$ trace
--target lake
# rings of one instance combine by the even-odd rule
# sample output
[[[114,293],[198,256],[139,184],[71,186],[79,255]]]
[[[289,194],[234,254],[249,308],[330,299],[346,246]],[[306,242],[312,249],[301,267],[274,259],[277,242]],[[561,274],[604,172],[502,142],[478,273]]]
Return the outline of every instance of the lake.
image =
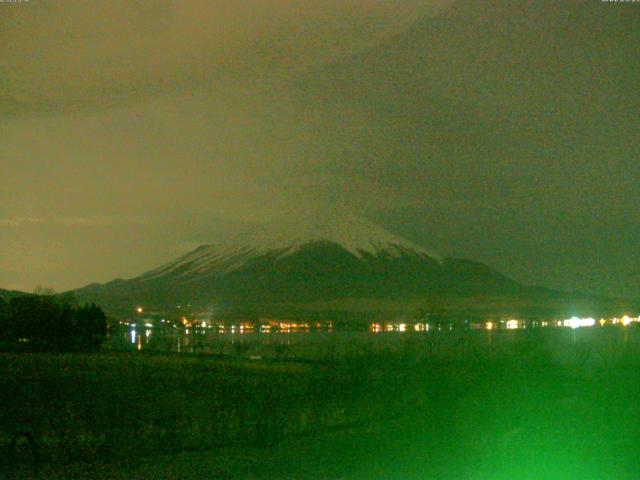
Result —
[[[473,324],[464,326],[444,325],[434,327],[421,323],[406,324],[402,323],[371,324],[358,330],[335,329],[326,325],[316,327],[303,324],[283,328],[255,329],[246,323],[206,328],[187,328],[120,325],[111,331],[106,347],[116,350],[228,356],[241,357],[257,361],[270,359],[324,362],[333,362],[351,359],[382,358],[412,362],[431,357],[476,357],[508,353],[527,354],[540,350],[560,361],[575,360],[576,356],[590,356],[594,362],[638,347],[640,339],[640,325],[635,318],[630,322],[615,322],[611,320],[586,327],[574,328],[562,326],[555,322],[540,322],[534,326],[522,324],[514,329],[504,325]]]

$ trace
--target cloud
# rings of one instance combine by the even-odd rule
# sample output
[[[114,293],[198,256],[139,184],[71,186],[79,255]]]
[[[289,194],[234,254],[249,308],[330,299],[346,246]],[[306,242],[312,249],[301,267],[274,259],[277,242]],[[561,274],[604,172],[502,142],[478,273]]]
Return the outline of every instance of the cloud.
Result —
[[[234,223],[265,221],[294,205],[299,208],[338,203],[365,215],[374,215],[441,252],[485,261],[527,281],[553,285],[549,272],[566,260],[567,230],[587,247],[601,239],[617,239],[638,224],[634,179],[638,178],[638,98],[632,85],[638,76],[636,7],[627,4],[629,16],[600,2],[518,2],[459,0],[442,15],[405,27],[448,6],[453,0],[147,0],[76,1],[36,0],[0,6],[0,284],[71,286],[140,273],[199,243],[212,242]],[[611,243],[604,271],[617,272],[613,265],[632,265],[637,251],[632,235]],[[547,260],[536,244],[557,246],[557,256]],[[565,275],[584,279],[600,277],[572,267]],[[593,265],[593,255],[572,253],[576,264]],[[626,274],[616,285],[637,285],[637,277]],[[614,214],[629,225],[610,225],[602,221]]]
[[[209,0],[152,0],[144,2],[113,0],[106,2],[63,2],[52,0],[39,1],[3,7],[3,20],[0,24],[0,106],[7,112],[17,114],[26,112],[102,108],[163,92],[187,89],[203,84],[245,81],[261,82],[346,56],[395,32],[421,17],[432,13],[453,0],[299,0],[239,0],[226,2]]]
[[[104,217],[62,217],[56,216],[51,218],[39,217],[18,217],[0,218],[0,228],[16,228],[28,226],[59,226],[82,227],[109,227],[126,224],[144,224],[149,222],[149,219],[132,216]]]

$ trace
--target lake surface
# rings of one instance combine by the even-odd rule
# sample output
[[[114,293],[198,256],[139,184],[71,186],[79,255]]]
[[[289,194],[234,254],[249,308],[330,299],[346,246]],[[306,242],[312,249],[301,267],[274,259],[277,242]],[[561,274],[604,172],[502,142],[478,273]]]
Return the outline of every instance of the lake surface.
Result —
[[[108,348],[117,350],[230,356],[241,357],[257,361],[271,359],[327,362],[378,357],[411,362],[434,357],[481,357],[487,355],[543,353],[561,361],[589,357],[590,361],[598,361],[625,353],[634,352],[640,347],[640,324],[634,320],[625,324],[621,322],[578,328],[559,326],[554,322],[542,326],[511,328],[482,325],[457,327],[450,325],[431,327],[424,324],[372,324],[358,331],[336,330],[330,327],[257,330],[240,324],[213,328],[176,328],[172,326],[153,327],[123,325],[113,330],[108,341]]]

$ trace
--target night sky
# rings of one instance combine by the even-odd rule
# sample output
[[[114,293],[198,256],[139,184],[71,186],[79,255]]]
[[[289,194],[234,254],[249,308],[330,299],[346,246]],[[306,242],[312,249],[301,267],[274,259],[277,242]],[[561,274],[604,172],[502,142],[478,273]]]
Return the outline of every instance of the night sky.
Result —
[[[524,283],[640,297],[640,3],[561,0],[301,0],[245,0],[225,3],[208,0],[106,1],[32,1],[0,4],[0,287],[30,290],[39,284],[62,290],[142,273],[239,225],[268,219],[294,204],[316,208],[337,203],[439,253],[482,261]]]

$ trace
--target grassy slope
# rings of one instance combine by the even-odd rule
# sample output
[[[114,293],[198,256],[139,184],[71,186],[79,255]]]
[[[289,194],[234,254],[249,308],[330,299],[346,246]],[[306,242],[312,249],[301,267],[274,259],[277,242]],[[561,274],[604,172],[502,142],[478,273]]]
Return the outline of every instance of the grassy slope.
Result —
[[[637,479],[640,412],[640,377],[635,374],[640,364],[637,348],[640,332],[630,331],[629,343],[623,343],[622,330],[601,331],[603,351],[588,339],[575,345],[525,337],[492,354],[480,350],[461,357],[447,354],[428,359],[354,357],[348,366],[325,367],[232,362],[209,359],[139,355],[2,356],[2,390],[4,396],[3,425],[19,411],[18,420],[35,419],[40,436],[49,432],[50,458],[36,473],[23,465],[17,472],[32,472],[36,478],[292,478],[497,480],[508,479]],[[67,464],[72,460],[97,460],[107,455],[113,464],[89,463]],[[42,414],[57,415],[42,424]],[[106,432],[114,437],[96,440],[97,436]],[[270,423],[260,426],[260,419],[271,418]]]
[[[318,413],[344,401],[345,395],[356,395],[365,388],[365,378],[349,371],[312,368],[304,365],[222,360],[211,358],[107,353],[94,355],[70,354],[0,355],[0,429],[6,445],[14,431],[33,430],[53,461],[90,460],[171,451],[199,450],[237,444],[268,445],[285,435],[315,428]]]

